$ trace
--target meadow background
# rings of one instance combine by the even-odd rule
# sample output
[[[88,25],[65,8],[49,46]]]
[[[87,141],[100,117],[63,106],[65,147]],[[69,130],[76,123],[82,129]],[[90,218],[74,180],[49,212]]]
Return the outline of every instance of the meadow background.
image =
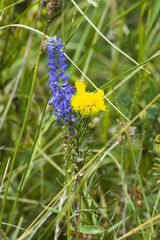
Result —
[[[76,80],[82,79],[86,81],[88,90],[95,91],[95,86],[104,90],[107,104],[107,112],[102,113],[93,120],[91,128],[92,136],[87,136],[83,144],[88,146],[89,152],[83,173],[84,185],[84,198],[88,207],[86,213],[88,221],[83,223],[85,227],[81,231],[80,239],[129,240],[147,240],[160,239],[160,192],[159,188],[160,180],[160,139],[154,140],[160,132],[160,49],[160,0],[96,0],[97,6],[86,0],[63,0],[51,15],[47,35],[60,37],[65,46],[69,66],[70,82],[73,86]],[[64,184],[63,146],[62,131],[56,124],[48,103],[50,95],[48,84],[48,61],[45,46],[46,37],[42,37],[47,28],[47,10],[45,2],[33,0],[16,1],[8,0],[0,0],[0,7],[0,203],[0,239],[14,240],[19,239],[53,239],[55,226],[55,219],[57,215],[62,219],[62,225],[63,231],[59,239],[67,239],[65,228],[65,208],[60,213],[56,212],[56,205],[61,195]],[[87,228],[88,223],[92,218],[92,227]],[[49,207],[45,207],[50,203]]]

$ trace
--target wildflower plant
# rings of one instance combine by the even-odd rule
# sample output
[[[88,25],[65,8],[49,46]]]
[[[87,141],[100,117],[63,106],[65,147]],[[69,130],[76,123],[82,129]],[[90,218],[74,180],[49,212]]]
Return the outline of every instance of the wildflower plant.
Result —
[[[95,92],[86,92],[86,85],[84,81],[76,81],[75,88],[69,84],[69,75],[67,72],[67,65],[64,47],[60,39],[55,36],[46,41],[46,48],[48,53],[49,75],[49,85],[51,94],[50,105],[52,106],[52,110],[58,124],[63,130],[64,154],[65,179],[66,189],[66,197],[63,196],[64,201],[67,199],[69,203],[68,205],[67,214],[68,217],[67,222],[67,233],[68,239],[70,239],[71,231],[71,226],[73,227],[78,235],[77,224],[80,224],[80,214],[74,214],[80,207],[80,201],[81,191],[79,190],[77,199],[72,199],[71,193],[78,190],[80,179],[79,175],[73,182],[72,180],[84,166],[84,162],[87,154],[83,150],[81,146],[83,141],[82,140],[86,133],[89,129],[89,124],[92,118],[96,116],[100,111],[106,111],[106,106],[104,102],[104,94],[103,90],[99,90]],[[59,221],[57,224],[55,231],[55,239],[57,239],[59,234]],[[60,202],[62,208],[62,198]],[[77,216],[72,219],[73,215]],[[74,202],[74,204],[70,204],[70,202]]]

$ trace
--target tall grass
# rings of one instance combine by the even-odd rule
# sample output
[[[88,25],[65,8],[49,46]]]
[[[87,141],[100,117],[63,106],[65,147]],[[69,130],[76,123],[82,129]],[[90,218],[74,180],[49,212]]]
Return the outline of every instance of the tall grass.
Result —
[[[77,239],[103,239],[120,240],[124,239],[147,240],[160,239],[160,205],[159,176],[158,153],[153,150],[156,144],[155,138],[160,132],[160,90],[160,74],[159,70],[160,58],[159,48],[160,44],[160,1],[132,0],[119,1],[113,0],[97,0],[97,8],[86,0],[78,0],[62,1],[52,14],[48,25],[46,2],[40,1],[26,0],[18,1],[1,0],[0,5],[0,138],[0,203],[0,238],[13,240],[32,239],[54,239],[56,227],[59,223],[60,231],[59,239],[75,239],[75,233],[78,229],[79,233]],[[47,58],[44,41],[54,35],[60,37],[65,45],[69,66],[70,80],[72,86],[77,79],[82,79],[86,81],[88,89],[93,90],[101,88],[105,91],[105,97],[107,104],[107,112],[102,113],[92,121],[91,132],[83,139],[82,150],[87,149],[87,158],[85,163],[78,173],[65,184],[64,154],[62,130],[58,127],[48,105],[49,94]],[[61,202],[65,195],[66,187],[76,180],[81,175],[79,184],[68,200]],[[79,212],[70,211],[70,218],[66,217],[68,210],[74,201],[78,199],[80,193],[81,200]],[[80,217],[80,221],[76,227],[72,225],[76,213]]]

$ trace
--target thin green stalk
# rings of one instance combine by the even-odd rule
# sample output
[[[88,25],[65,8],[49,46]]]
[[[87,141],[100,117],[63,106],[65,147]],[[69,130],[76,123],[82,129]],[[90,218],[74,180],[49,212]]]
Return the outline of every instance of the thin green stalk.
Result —
[[[151,218],[142,224],[141,224],[138,226],[134,228],[130,231],[122,236],[116,239],[117,240],[123,240],[131,236],[132,236],[140,231],[142,231],[142,230],[147,228],[147,227],[155,225],[160,219],[160,214],[156,216],[152,218]]]
[[[67,206],[67,240],[70,240],[71,238],[71,203],[70,199],[71,195],[71,187],[72,183],[71,182],[68,186],[66,191],[67,195],[67,203],[68,201]],[[69,165],[70,165],[69,162],[67,162],[66,167],[66,184],[71,181],[70,180],[69,174],[72,174],[71,173],[71,172],[69,173]]]
[[[104,40],[112,46],[112,47],[123,55],[135,64],[138,65],[140,64],[136,61],[123,51],[114,44],[99,30],[93,23],[85,14],[79,6],[74,0],[70,0],[74,5],[76,8],[87,21],[95,30]],[[143,67],[140,67],[148,73],[151,73],[148,70]]]
[[[64,137],[64,149],[65,153],[64,158],[65,168],[66,172],[65,177],[65,184],[69,186],[66,187],[67,201],[67,240],[71,240],[71,223],[72,225],[71,218],[71,207],[72,209],[71,199],[70,201],[73,191],[72,193],[73,187],[73,182],[71,182],[72,178],[73,170],[73,164],[72,147],[72,140],[69,134]]]
[[[135,170],[136,174],[136,178],[142,192],[142,194],[144,201],[146,209],[148,213],[148,216],[151,217],[150,209],[146,196],[142,181],[139,171],[137,162],[136,161],[135,155],[133,149],[133,147],[131,143],[131,138],[128,132],[127,131],[127,136],[131,152],[132,158],[134,162]],[[154,230],[152,226],[151,225],[152,236],[154,236]]]
[[[0,9],[0,13],[5,11],[12,7],[13,7],[18,4],[23,2],[25,0],[20,0],[2,9]],[[3,4],[3,0],[2,1],[1,5],[0,3],[0,8],[2,3]]]
[[[32,99],[33,91],[36,78],[36,73],[38,69],[38,66],[41,53],[39,52],[36,62],[35,71],[34,70],[34,75],[30,90],[30,93],[26,110],[24,118],[23,123],[20,134],[19,135],[16,145],[13,157],[11,161],[11,164],[8,178],[6,186],[5,194],[4,195],[4,199],[1,210],[0,217],[0,227],[1,227],[3,215],[4,213],[6,203],[9,187],[11,178],[13,169],[17,154],[19,146],[20,146],[21,141],[26,125],[30,108]]]
[[[40,51],[39,51],[36,62],[35,67],[34,73],[33,75],[33,79],[31,85],[29,97],[27,106],[26,111],[24,118],[24,119],[20,134],[18,139],[17,142],[15,150],[13,157],[11,161],[11,166],[7,182],[5,194],[0,217],[0,224],[2,223],[2,219],[5,208],[5,206],[7,198],[10,182],[14,165],[16,158],[18,149],[20,145],[22,136],[24,132],[26,125],[30,108],[32,100],[33,92],[37,75],[38,67],[40,59],[41,53]],[[17,199],[14,204],[10,217],[9,223],[11,222],[15,211],[16,205],[18,200],[19,192],[18,193],[16,199]],[[9,229],[8,227],[7,231]]]
[[[85,61],[85,64],[83,69],[83,73],[86,74],[88,69],[89,64],[91,60],[94,50],[94,48],[93,48],[97,41],[99,36],[97,32],[95,32],[94,35],[92,42],[91,42],[87,58]],[[102,26],[103,26],[106,15],[108,11],[109,4],[109,0],[108,2],[107,0],[105,8],[103,12],[102,14],[101,12],[101,16],[97,26],[99,30],[100,29],[101,31]],[[82,74],[81,76],[81,80],[83,78]]]
[[[31,165],[33,158],[36,147],[39,137],[42,125],[42,123],[46,109],[48,101],[47,101],[46,105],[45,103],[44,111],[43,111],[40,123],[37,134],[36,135],[35,141],[34,144],[32,151],[31,156],[28,162],[27,163],[26,167],[24,171],[24,173],[22,177],[19,185],[18,190],[15,201],[14,200],[14,204],[10,215],[9,223],[11,223],[13,219],[15,212],[19,196],[24,186],[24,185],[28,178],[30,174],[31,169]],[[6,231],[6,232],[9,231],[9,227]],[[36,76],[35,75],[35,79],[34,81],[36,80]]]

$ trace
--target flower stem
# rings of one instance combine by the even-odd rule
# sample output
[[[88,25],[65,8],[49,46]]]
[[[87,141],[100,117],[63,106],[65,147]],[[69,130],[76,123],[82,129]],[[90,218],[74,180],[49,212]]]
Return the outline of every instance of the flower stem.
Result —
[[[67,186],[66,190],[67,198],[67,234],[67,240],[71,240],[71,229],[72,223],[71,219],[72,215],[72,203],[71,205],[72,200],[73,184],[75,184],[71,181],[72,179],[74,165],[73,167],[73,161],[74,155],[73,157],[74,152],[73,147],[73,136],[72,138],[69,134],[65,136],[64,137],[64,153],[65,151],[64,157],[65,171],[66,169],[65,179],[65,183]],[[68,185],[69,181],[71,183]]]

